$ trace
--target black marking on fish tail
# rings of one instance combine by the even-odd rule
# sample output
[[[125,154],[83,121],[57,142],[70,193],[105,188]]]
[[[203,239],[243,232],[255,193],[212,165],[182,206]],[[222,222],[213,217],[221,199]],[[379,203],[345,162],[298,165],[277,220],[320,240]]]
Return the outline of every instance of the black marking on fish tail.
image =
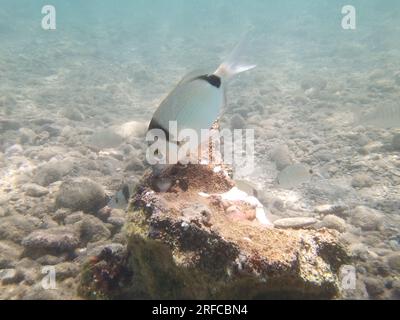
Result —
[[[213,74],[209,75],[203,75],[198,77],[197,79],[205,80],[206,81],[213,86],[217,88],[220,88],[221,84],[221,78]]]
[[[169,141],[169,137],[170,137],[169,131],[159,124],[158,121],[153,118],[150,123],[148,129],[148,130],[157,129],[162,130],[166,136],[167,141]]]

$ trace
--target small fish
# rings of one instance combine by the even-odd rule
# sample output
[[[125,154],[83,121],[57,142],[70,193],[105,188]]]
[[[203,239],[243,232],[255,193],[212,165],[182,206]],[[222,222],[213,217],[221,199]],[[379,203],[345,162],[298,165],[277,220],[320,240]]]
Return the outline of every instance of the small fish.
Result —
[[[370,125],[381,128],[396,128],[400,127],[400,105],[395,105],[387,104],[377,108],[373,111],[363,116],[358,119],[358,123],[364,125]]]
[[[295,164],[287,166],[284,170],[283,170],[279,173],[278,178],[279,185],[283,187],[284,188],[289,188],[296,187],[310,180],[312,175],[312,171],[306,166],[302,164]]]
[[[111,208],[116,209],[125,209],[127,206],[129,202],[130,194],[129,186],[125,184],[122,187],[111,199],[107,205]]]
[[[211,73],[202,73],[198,71],[194,71],[185,76],[160,105],[154,114],[147,130],[159,129],[164,132],[168,141],[172,140],[176,141],[178,137],[171,137],[169,130],[170,121],[176,121],[178,136],[182,129],[193,129],[197,134],[197,138],[201,137],[201,129],[210,129],[213,124],[220,114],[225,104],[225,86],[227,81],[235,75],[255,67],[255,65],[249,65],[241,63],[238,59],[243,47],[243,40],[234,50],[226,61],[221,64],[215,72]]]

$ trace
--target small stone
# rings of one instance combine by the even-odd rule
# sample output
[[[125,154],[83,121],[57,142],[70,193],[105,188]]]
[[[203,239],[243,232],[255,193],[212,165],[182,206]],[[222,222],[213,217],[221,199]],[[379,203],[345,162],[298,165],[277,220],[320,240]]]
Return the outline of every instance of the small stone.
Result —
[[[245,128],[246,124],[245,120],[244,119],[241,115],[237,114],[235,114],[230,118],[231,129],[235,130],[236,129],[241,129]]]
[[[328,214],[332,214],[337,215],[341,217],[345,217],[349,215],[346,213],[348,209],[346,206],[342,205],[328,204],[323,204],[325,205],[320,205],[315,207],[314,211],[319,214],[325,215]]]
[[[106,202],[106,196],[103,187],[97,183],[87,178],[74,178],[66,181],[62,183],[58,192],[56,196],[56,208],[69,208],[75,211],[79,211],[90,212],[95,213],[101,208],[105,206]]]
[[[22,188],[27,196],[36,197],[41,197],[49,193],[48,189],[39,185],[32,183],[28,183],[30,184],[25,184]]]
[[[363,206],[357,206],[351,213],[351,223],[357,227],[360,227],[362,230],[367,231],[378,230],[381,225],[382,227],[384,215],[374,209]]]
[[[57,280],[64,280],[68,278],[75,277],[79,274],[80,270],[79,266],[75,263],[69,262],[65,262],[55,265],[56,277]]]
[[[135,171],[142,172],[144,169],[143,161],[140,159],[136,157],[134,157],[129,160],[125,167],[125,171]]]
[[[4,269],[11,268],[15,267],[15,263],[20,257],[23,251],[23,247],[20,246],[10,241],[0,241],[0,269]]]
[[[334,215],[326,215],[323,219],[320,225],[322,227],[328,228],[330,229],[334,229],[340,232],[345,232],[346,230],[346,224],[345,220],[341,218]]]
[[[74,169],[74,162],[69,159],[66,159],[58,161],[51,161],[39,167],[38,168],[33,179],[33,182],[42,186],[45,187],[49,186],[50,184],[60,180]]]
[[[60,251],[69,251],[75,249],[79,244],[79,240],[75,233],[74,233],[72,229],[65,227],[58,227],[45,230],[37,230],[33,232],[22,240],[22,245],[27,248],[38,249],[46,249]]]
[[[15,269],[3,269],[1,270],[0,271],[0,279],[3,285],[7,285],[21,282],[23,279],[23,275]]]
[[[396,134],[395,134],[392,139],[392,148],[395,150],[400,150],[400,133]]]
[[[84,119],[84,117],[82,113],[76,108],[65,108],[61,113],[61,115],[70,120],[77,121],[83,121]]]
[[[274,226],[277,228],[283,228],[281,229],[292,228],[296,229],[299,228],[303,228],[308,227],[318,222],[318,220],[314,218],[308,217],[296,217],[294,218],[287,218],[279,219],[274,221]]]
[[[364,281],[366,288],[366,289],[368,293],[371,298],[376,298],[384,292],[385,288],[384,282],[379,279],[371,278],[365,278]]]
[[[293,164],[292,163],[288,147],[285,145],[280,145],[282,146],[275,147],[271,155],[271,159],[275,162],[277,169],[281,171],[282,170],[289,165]]]
[[[400,272],[400,253],[395,253],[387,257],[387,260],[388,264],[391,268],[397,272]]]
[[[23,151],[23,150],[22,146],[18,144],[15,144],[9,147],[5,150],[5,155],[8,157],[13,156],[22,155]]]
[[[81,212],[75,212],[65,217],[64,222],[66,225],[73,224],[77,223],[77,222],[81,221],[84,215],[83,212],[79,211]]]
[[[28,128],[20,128],[19,131],[20,136],[19,138],[19,142],[22,144],[33,144],[33,143],[35,140],[37,135],[36,134],[32,129]]]
[[[359,173],[354,176],[351,182],[351,185],[356,188],[362,188],[371,187],[373,184],[373,180],[371,177],[364,173]]]
[[[18,214],[13,214],[15,215],[8,216],[0,219],[0,240],[4,239],[5,240],[10,240],[18,243],[25,237],[40,226],[41,222],[40,219],[33,217],[29,216],[25,216]]]
[[[89,215],[84,215],[81,223],[80,230],[80,239],[86,243],[89,242],[95,242],[109,239],[111,236],[111,232],[101,220],[93,216]]]

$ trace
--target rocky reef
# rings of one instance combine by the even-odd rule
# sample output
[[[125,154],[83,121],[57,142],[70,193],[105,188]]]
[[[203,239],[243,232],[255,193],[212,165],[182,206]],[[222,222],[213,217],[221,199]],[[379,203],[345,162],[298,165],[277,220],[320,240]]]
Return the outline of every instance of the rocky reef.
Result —
[[[130,200],[128,222],[124,225],[128,245],[116,244],[106,245],[84,265],[78,292],[85,298],[102,299],[271,299],[279,298],[328,299],[340,298],[339,268],[349,260],[345,247],[338,241],[338,231],[322,228],[317,230],[304,227],[279,229],[270,224],[264,212],[258,205],[257,199],[238,189],[225,167],[208,165],[191,165],[183,166],[178,164],[156,174],[150,171],[143,176]]]

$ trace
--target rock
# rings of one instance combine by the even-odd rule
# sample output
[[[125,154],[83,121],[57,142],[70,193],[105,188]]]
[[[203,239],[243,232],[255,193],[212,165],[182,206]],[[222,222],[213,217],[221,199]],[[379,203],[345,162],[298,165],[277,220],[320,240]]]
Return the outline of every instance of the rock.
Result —
[[[134,157],[129,160],[125,167],[125,171],[133,171],[142,172],[144,171],[144,167],[143,162],[141,159]]]
[[[146,173],[131,200],[132,204],[126,226],[127,249],[115,253],[111,250],[103,250],[84,264],[78,293],[85,298],[128,299],[236,299],[297,298],[332,298],[340,295],[338,273],[341,265],[348,263],[347,252],[337,239],[337,232],[333,230],[283,230],[267,227],[256,220],[228,220],[226,209],[234,204],[242,211],[250,205],[234,202],[220,195],[236,189],[225,171],[215,172],[212,166],[191,165],[184,167],[177,165],[155,177]],[[159,192],[153,189],[154,179],[172,179],[172,175],[177,180],[186,182],[183,187],[178,181],[172,185],[170,192]],[[210,211],[208,224],[187,222],[200,215],[193,212],[202,212],[202,205]]]
[[[23,275],[15,269],[4,269],[0,270],[0,279],[2,284],[5,285],[13,284],[21,282],[23,279]]]
[[[22,146],[18,144],[14,144],[6,149],[5,152],[6,157],[8,157],[22,155],[23,151],[23,150]]]
[[[387,257],[387,262],[391,269],[397,272],[400,272],[400,253],[397,252]]]
[[[65,217],[64,222],[66,225],[73,224],[74,224],[81,221],[82,220],[84,215],[83,212],[79,211],[80,212],[76,212],[72,213]]]
[[[384,215],[376,210],[363,206],[357,206],[351,213],[351,223],[365,231],[378,230],[381,225],[382,227]]]
[[[346,230],[346,224],[345,220],[341,218],[334,215],[326,215],[323,219],[320,224],[320,227],[326,227],[324,228],[334,229],[340,232],[345,232]]]
[[[392,143],[391,145],[394,150],[400,150],[400,133],[396,134],[395,134],[392,139]]]
[[[364,279],[365,286],[368,293],[371,298],[378,298],[385,290],[385,286],[383,281],[379,279],[369,277],[369,278]]]
[[[22,247],[10,241],[0,241],[0,269],[6,269],[15,267],[16,262],[20,257],[23,251]]]
[[[347,207],[343,205],[327,204],[322,205],[316,206],[314,210],[315,212],[323,215],[332,214],[342,217],[347,217],[348,215],[348,207]]]
[[[45,131],[49,133],[50,137],[55,137],[60,135],[61,131],[60,127],[57,126],[53,124],[45,124],[40,128],[40,132],[41,132]]]
[[[20,299],[25,300],[41,300],[45,301],[50,300],[60,300],[68,298],[70,299],[73,297],[69,297],[67,293],[62,290],[58,289],[59,290],[44,290],[41,284],[42,283],[40,283],[31,287],[25,292],[24,293]],[[67,295],[67,297],[64,296],[63,293]]]
[[[103,129],[101,130],[96,132],[91,136],[88,139],[88,144],[92,147],[99,148],[97,149],[112,148],[116,148],[124,142],[124,140],[121,136],[111,129]]]
[[[27,196],[36,197],[41,197],[49,193],[48,189],[39,185],[31,183],[27,184],[25,184],[22,188],[25,193]]]
[[[75,277],[78,275],[80,270],[78,264],[71,262],[64,262],[59,264],[55,265],[56,277],[57,280],[62,281],[68,278]]]
[[[75,211],[79,211],[90,212],[95,213],[101,208],[106,205],[106,196],[103,187],[97,183],[87,178],[73,178],[75,179],[70,179],[62,183],[58,192],[56,196],[56,208],[67,208],[71,209]]]
[[[86,243],[89,242],[95,242],[109,239],[111,236],[111,232],[101,220],[93,216],[89,215],[84,215],[81,223],[80,230],[80,237],[82,241]]]
[[[230,122],[231,129],[235,130],[236,129],[241,129],[245,128],[246,124],[246,123],[244,119],[241,115],[237,114],[235,114],[231,117]]]
[[[276,163],[277,169],[281,171],[282,170],[289,165],[293,164],[292,163],[288,147],[286,145],[282,145],[282,146],[275,147],[271,155],[271,159]]]
[[[0,219],[0,240],[10,240],[18,243],[25,237],[40,226],[41,222],[40,219],[33,217],[29,216],[25,216],[18,214],[13,214],[15,215],[8,216]]]
[[[4,132],[10,130],[18,130],[21,126],[21,125],[18,121],[10,119],[0,119],[0,132]]]
[[[18,141],[22,144],[33,144],[37,136],[36,134],[32,129],[28,128],[20,128],[19,130],[20,138],[19,136],[20,141]]]
[[[61,115],[70,120],[77,121],[83,121],[84,119],[84,115],[76,108],[65,108],[61,113]]]
[[[41,258],[36,259],[36,262],[44,266],[47,266],[59,264],[65,261],[66,257],[65,255],[57,256],[46,254],[46,255],[39,257]]]
[[[318,222],[318,220],[314,218],[308,217],[297,217],[293,218],[287,218],[279,219],[274,221],[274,226],[277,228],[285,229],[292,228],[296,229],[301,228],[305,228],[310,226]]]
[[[45,187],[49,186],[52,183],[61,180],[64,176],[68,174],[74,169],[75,165],[73,161],[69,159],[65,159],[58,161],[51,161],[37,168],[36,173],[33,179],[33,182],[42,186]]]
[[[107,218],[106,222],[116,227],[117,230],[121,229],[125,223],[126,221],[126,215],[124,211],[119,209],[114,209],[111,211],[111,215]]]
[[[359,173],[354,176],[351,182],[351,185],[356,188],[360,188],[371,187],[373,184],[373,179],[366,174],[364,173]]]
[[[73,229],[66,227],[58,227],[45,230],[38,230],[34,231],[22,240],[22,245],[29,249],[36,249],[45,251],[49,251],[61,252],[70,251],[76,248],[79,244],[79,239]]]

